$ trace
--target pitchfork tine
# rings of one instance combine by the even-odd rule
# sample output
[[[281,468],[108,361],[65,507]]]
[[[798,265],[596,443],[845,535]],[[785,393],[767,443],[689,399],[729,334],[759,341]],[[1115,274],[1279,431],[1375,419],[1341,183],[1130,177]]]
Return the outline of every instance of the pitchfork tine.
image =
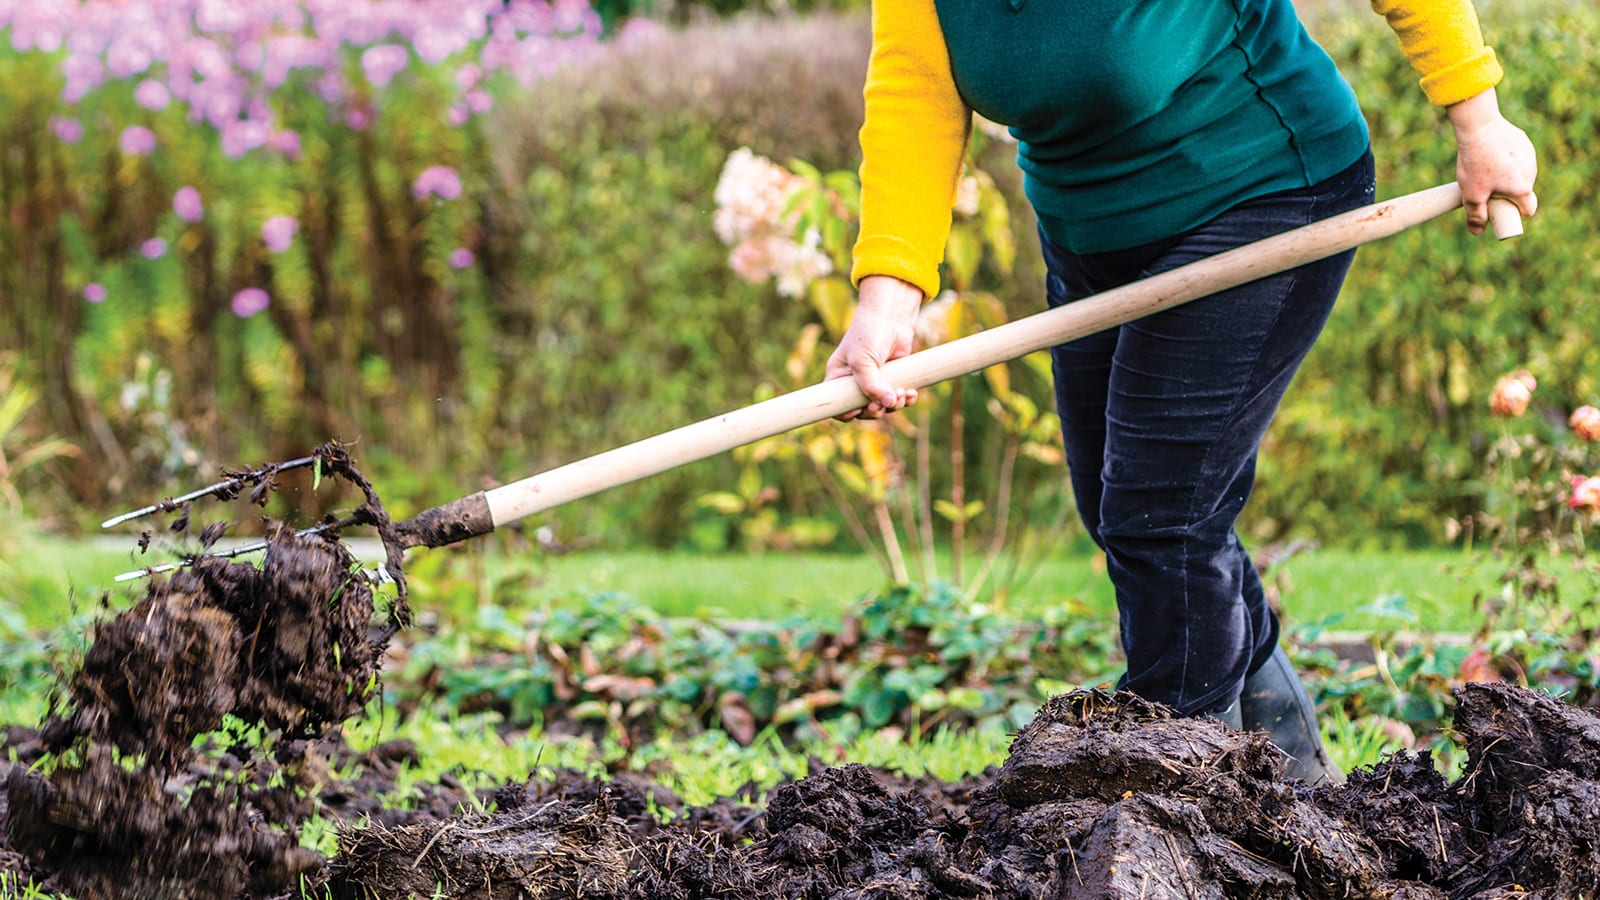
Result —
[[[114,582],[121,583],[176,570],[193,564],[199,559],[208,557],[223,558],[231,558],[265,550],[271,545],[264,540],[220,550],[211,550],[174,562],[160,564],[122,573],[114,577]],[[355,524],[352,517],[337,520],[295,531],[296,536],[301,537],[318,534]]]
[[[314,463],[318,457],[306,456],[278,464],[263,467],[179,496],[163,500],[140,509],[116,516],[103,522],[101,528],[111,528],[128,521],[164,511],[169,511],[186,502],[215,494],[220,490],[258,481],[276,472],[302,467]]]

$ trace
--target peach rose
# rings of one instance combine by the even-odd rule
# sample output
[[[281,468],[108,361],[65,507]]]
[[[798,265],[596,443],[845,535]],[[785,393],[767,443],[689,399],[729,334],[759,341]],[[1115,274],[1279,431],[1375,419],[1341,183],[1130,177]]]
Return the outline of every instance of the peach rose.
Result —
[[[1536,378],[1526,369],[1502,377],[1496,382],[1489,399],[1490,411],[1498,416],[1517,417],[1525,413],[1537,384]]]
[[[1569,500],[1569,507],[1600,513],[1600,476],[1573,476],[1571,494]]]
[[[1582,440],[1587,441],[1593,441],[1600,440],[1600,408],[1590,405],[1584,405],[1574,411],[1569,420],[1569,426],[1574,434]]]

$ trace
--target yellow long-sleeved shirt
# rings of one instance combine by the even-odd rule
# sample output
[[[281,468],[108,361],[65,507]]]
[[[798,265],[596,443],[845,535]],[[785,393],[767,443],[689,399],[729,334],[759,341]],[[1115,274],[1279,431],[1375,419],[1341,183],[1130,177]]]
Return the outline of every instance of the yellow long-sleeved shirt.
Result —
[[[1050,239],[1078,253],[1120,249],[1179,233],[1250,197],[1313,183],[1348,166],[1367,146],[1367,133],[1352,91],[1296,20],[1290,0],[1077,0],[873,0],[873,46],[865,88],[866,116],[861,133],[862,228],[854,252],[853,279],[879,273],[898,277],[934,296],[973,109],[1012,127],[1028,195]],[[1371,0],[1398,36],[1429,100],[1443,107],[1493,87],[1503,75],[1495,53],[1485,45],[1472,0]]]

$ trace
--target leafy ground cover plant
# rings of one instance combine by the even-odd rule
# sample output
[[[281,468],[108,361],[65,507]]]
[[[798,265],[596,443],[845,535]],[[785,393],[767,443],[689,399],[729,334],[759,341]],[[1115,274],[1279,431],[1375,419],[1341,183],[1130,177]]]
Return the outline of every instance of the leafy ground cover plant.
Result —
[[[497,606],[484,606],[468,637],[459,630],[408,639],[390,683],[397,703],[407,707],[434,698],[466,712],[493,710],[512,725],[616,735],[626,745],[638,747],[659,734],[720,730],[747,744],[768,727],[798,738],[850,741],[862,733],[890,728],[914,740],[940,727],[962,728],[993,720],[1016,726],[1034,711],[1049,685],[1097,683],[1112,663],[1114,637],[1098,619],[1071,608],[1028,622],[965,603],[954,591],[894,587],[871,596],[840,619],[744,623],[731,628],[703,621],[662,619],[631,598],[603,594],[575,607],[551,607],[515,620]]]

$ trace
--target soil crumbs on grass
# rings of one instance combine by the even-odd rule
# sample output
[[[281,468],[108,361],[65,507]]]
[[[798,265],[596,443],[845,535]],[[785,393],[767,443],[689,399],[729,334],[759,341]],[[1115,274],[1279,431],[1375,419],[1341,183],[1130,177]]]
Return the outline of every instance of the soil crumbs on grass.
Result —
[[[135,607],[98,628],[64,706],[40,729],[8,728],[0,764],[0,869],[80,898],[257,898],[331,895],[336,898],[1174,898],[1422,898],[1577,897],[1600,889],[1600,716],[1506,684],[1471,684],[1458,691],[1455,727],[1470,756],[1463,777],[1448,783],[1425,755],[1398,754],[1334,787],[1282,782],[1282,759],[1264,738],[1185,718],[1129,695],[1082,691],[1056,697],[1019,733],[1003,766],[956,784],[910,779],[858,765],[824,767],[772,790],[763,809],[752,792],[693,809],[647,778],[600,780],[565,771],[470,798],[456,783],[426,786],[415,810],[384,810],[380,801],[418,750],[400,741],[356,752],[329,735],[370,698],[385,637],[370,630],[373,596],[337,543],[278,535],[263,568],[208,560],[157,586]],[[313,810],[342,821],[338,853],[328,861],[298,846],[297,828]],[[225,717],[258,730],[256,741],[218,739]],[[333,770],[358,772],[356,782],[331,780]]]

